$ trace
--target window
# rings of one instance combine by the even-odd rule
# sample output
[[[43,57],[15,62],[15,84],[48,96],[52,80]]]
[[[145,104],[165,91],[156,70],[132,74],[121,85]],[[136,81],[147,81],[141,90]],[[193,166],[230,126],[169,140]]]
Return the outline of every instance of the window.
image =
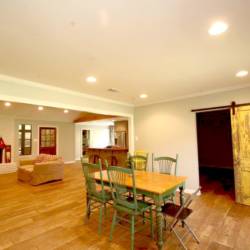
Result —
[[[18,128],[19,144],[18,151],[19,149],[19,155],[31,155],[32,153],[32,126],[28,124],[20,124]]]

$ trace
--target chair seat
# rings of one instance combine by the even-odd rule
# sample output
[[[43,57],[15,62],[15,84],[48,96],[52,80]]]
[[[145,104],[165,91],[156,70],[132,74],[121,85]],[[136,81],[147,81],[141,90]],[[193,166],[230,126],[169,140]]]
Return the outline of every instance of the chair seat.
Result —
[[[152,204],[146,203],[148,202],[137,201],[138,208],[137,212],[136,210],[131,208],[126,207],[122,206],[124,205],[114,204],[114,206],[117,210],[125,212],[132,215],[136,215],[141,214],[146,211],[150,209],[151,205]],[[132,198],[128,198],[127,201],[128,201]],[[133,204],[132,200],[131,203],[132,204]]]
[[[168,216],[175,217],[179,210],[180,210],[181,206],[179,205],[178,205],[171,203],[167,203],[163,206],[162,207],[162,213],[166,216]],[[187,208],[185,207],[178,217],[178,219],[183,220],[184,220],[191,214],[193,210],[189,208]]]
[[[97,192],[99,193],[89,194],[88,194],[90,198],[99,202],[104,203],[109,201],[112,200],[112,193],[108,190],[104,190],[104,198],[103,200],[102,192],[100,191]]]

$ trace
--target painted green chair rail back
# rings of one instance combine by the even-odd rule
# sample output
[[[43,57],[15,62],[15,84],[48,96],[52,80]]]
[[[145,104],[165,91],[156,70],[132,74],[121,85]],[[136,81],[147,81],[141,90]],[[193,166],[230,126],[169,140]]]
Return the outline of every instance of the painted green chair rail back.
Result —
[[[87,163],[82,160],[82,168],[84,173],[88,195],[101,201],[104,201],[106,197],[105,193],[103,180],[102,173],[102,167],[101,160],[99,160],[97,164],[95,164]],[[95,172],[99,172],[100,174],[100,182],[97,183],[96,179],[95,178]]]
[[[136,196],[136,188],[135,177],[133,168],[126,168],[114,166],[108,166],[107,168],[110,185],[112,193],[112,195],[115,205],[119,205],[123,207],[124,207],[125,211],[126,209],[130,209],[137,210],[138,208]],[[128,202],[128,195],[127,197],[128,192],[132,193],[132,197]],[[127,187],[128,182],[132,187],[132,188],[127,189]]]
[[[158,165],[159,171],[161,173],[172,175],[177,175],[177,167],[178,159],[178,155],[177,153],[176,158],[171,157],[167,156],[154,157],[154,154],[152,154],[152,170],[155,171],[155,163],[159,164]]]
[[[135,155],[133,156],[129,156],[129,160],[130,168],[133,164],[134,169],[137,170],[146,171],[147,169],[148,157],[146,156],[139,155]]]

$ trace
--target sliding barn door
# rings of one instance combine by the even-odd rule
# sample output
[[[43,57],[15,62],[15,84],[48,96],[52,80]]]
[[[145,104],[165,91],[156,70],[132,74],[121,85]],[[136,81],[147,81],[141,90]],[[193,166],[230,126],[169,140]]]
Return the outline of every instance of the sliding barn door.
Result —
[[[235,108],[235,114],[231,111],[232,129],[233,145],[234,163],[235,181],[235,185],[236,201],[242,204],[250,205],[250,106],[244,106]]]

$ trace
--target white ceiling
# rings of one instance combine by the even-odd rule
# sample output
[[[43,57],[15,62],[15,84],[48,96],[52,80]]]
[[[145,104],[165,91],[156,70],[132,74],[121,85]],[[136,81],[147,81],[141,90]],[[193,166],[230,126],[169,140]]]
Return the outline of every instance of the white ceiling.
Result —
[[[72,122],[76,119],[80,117],[84,112],[70,110],[68,114],[65,114],[63,109],[54,108],[50,107],[44,107],[44,111],[38,111],[38,106],[28,104],[16,103],[11,103],[11,104],[10,108],[5,106],[3,101],[0,101],[0,115],[9,116],[13,117],[17,119],[33,120],[44,121],[67,122]]]
[[[250,83],[249,77],[242,79],[235,78],[235,73],[240,69],[246,69],[250,71],[250,0],[209,0],[205,1],[193,0],[109,0],[105,1],[95,0],[38,0],[34,1],[26,0],[0,0],[0,73],[104,97],[136,104],[150,103],[230,88],[236,88]],[[227,21],[229,25],[228,32],[219,37],[210,37],[207,32],[211,23],[217,19]],[[86,84],[85,78],[90,75],[97,76],[98,82],[92,86]],[[142,93],[147,93],[150,97],[142,101],[137,97]],[[121,93],[108,93],[107,88],[118,88]]]

